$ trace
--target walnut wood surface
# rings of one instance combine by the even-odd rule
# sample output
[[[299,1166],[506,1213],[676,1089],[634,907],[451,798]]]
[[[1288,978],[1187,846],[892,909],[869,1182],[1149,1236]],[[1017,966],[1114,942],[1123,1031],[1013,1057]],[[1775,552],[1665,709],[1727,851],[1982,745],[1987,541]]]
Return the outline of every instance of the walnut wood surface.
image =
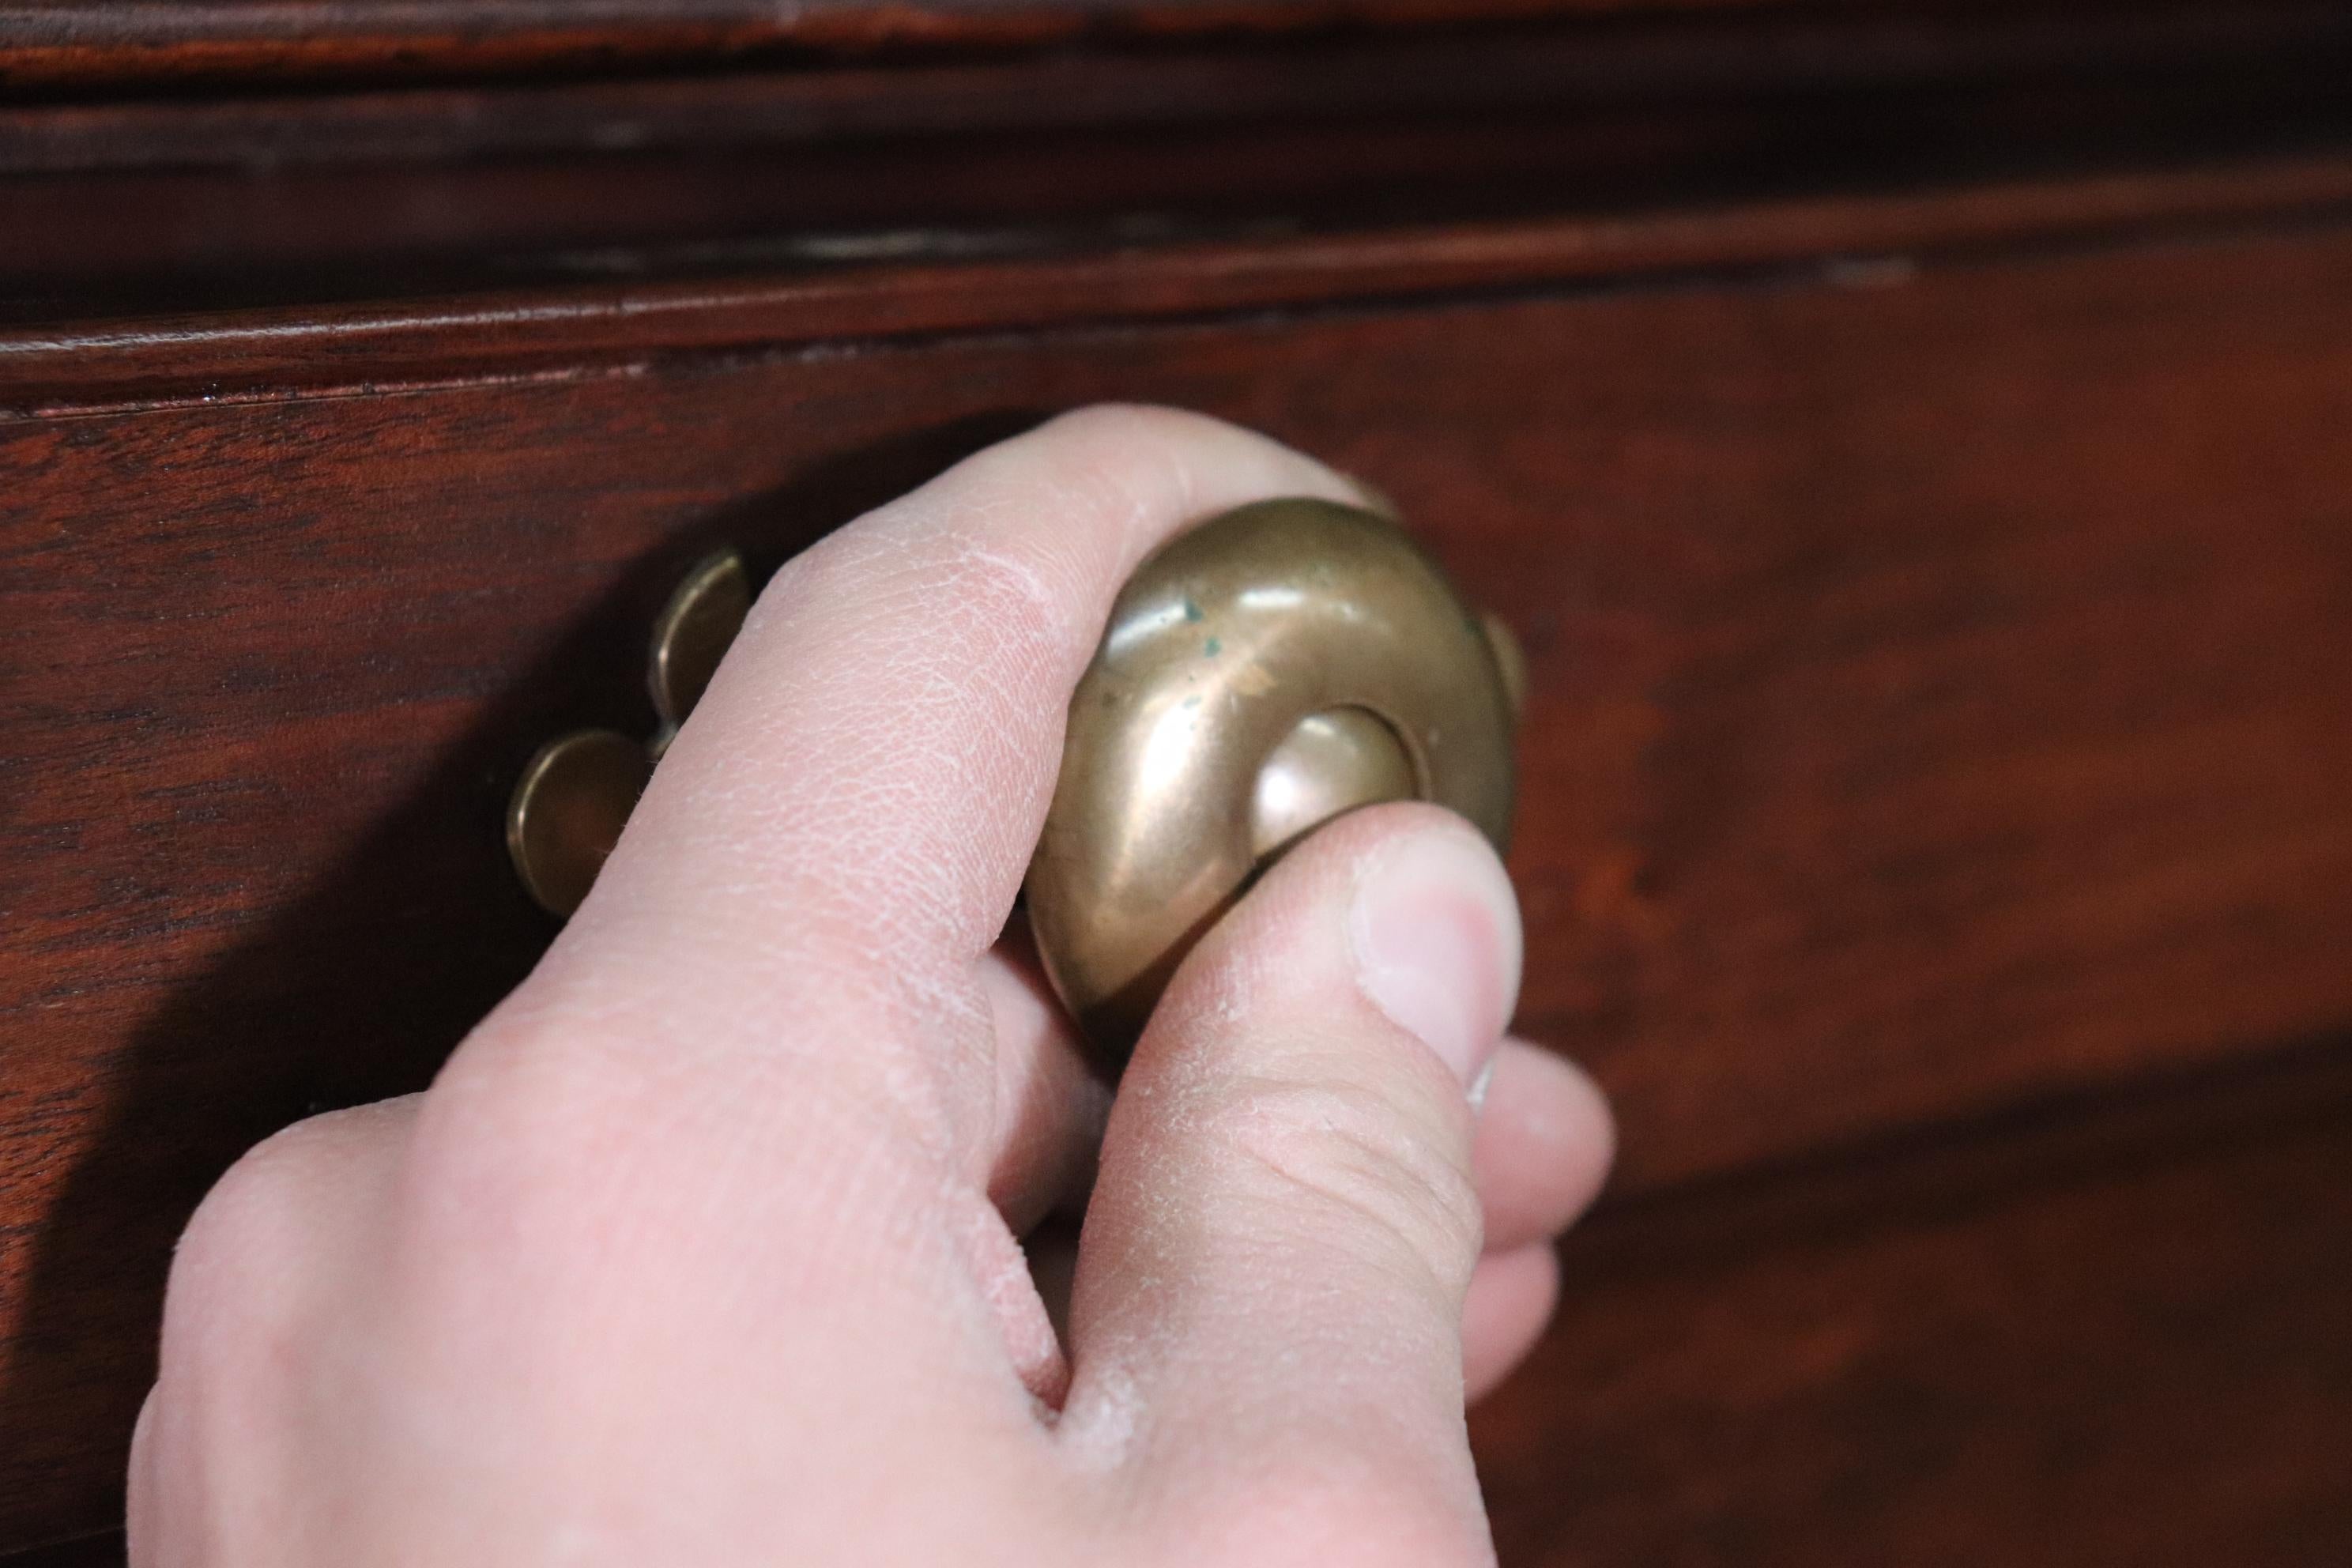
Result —
[[[1234,40],[871,56],[685,75],[397,85],[337,92],[232,86],[158,93],[20,94],[0,111],[1,320],[29,322],[266,303],[303,305],[809,267],[859,255],[910,259],[1097,251],[1196,240],[1647,213],[1774,199],[2150,169],[2341,144],[2352,135],[2352,15],[2338,5],[2200,3],[2126,9],[1745,6],[1626,23],[1346,31],[1282,45]]]
[[[1471,1420],[1502,1562],[1508,1568],[1905,1565],[1908,1568],[2309,1568],[2352,1560],[2352,1053],[2231,1092],[2183,1084],[2123,1115],[2069,1117],[1870,1165],[1825,1168],[1732,1192],[1618,1210],[1569,1240],[1562,1312],[1531,1363]]]
[[[1589,115],[1608,106],[1672,100],[1685,117],[1706,100],[1946,89],[1961,83],[2029,83],[2043,104],[2084,80],[2126,81],[2147,97],[2198,80],[2292,68],[2296,55],[2339,50],[2352,24],[2338,8],[2299,0],[2198,1],[2158,7],[1707,5],[1674,7],[1640,25],[1579,26],[1580,6],[1549,22],[1389,30],[1353,27],[1279,49],[1256,37],[1173,41],[1147,47],[1099,37],[1082,48],[850,56],[803,68],[488,83],[410,84],[338,91],[27,94],[0,107],[0,172],[19,173],[457,160],[533,153],[824,144],[866,136],[908,139],[1044,131],[1344,120],[1435,111],[1457,115],[1533,110]]]
[[[2127,17],[2131,7],[2114,1],[2064,8],[2045,0],[806,0],[787,6],[751,0],[179,0],[167,4],[91,4],[87,0],[23,0],[0,6],[0,86],[80,88],[231,79],[307,81],[436,75],[692,68],[734,59],[919,49],[1037,47],[1110,38],[1280,37],[1307,33],[1559,18],[1612,23],[1725,12],[1801,12],[1979,16],[2087,10]]]
[[[1323,307],[1619,279],[1722,279],[1822,263],[1859,272],[2030,243],[2100,243],[2255,221],[2288,225],[2352,212],[2352,159],[2336,154],[2172,172],[1985,185],[1916,195],[1830,197],[1643,215],[1214,242],[1041,257],[837,265],[778,275],[532,290],[338,308],[297,306],[0,330],[0,416],[137,403],[260,395],[297,388],[351,390],[480,374],[638,374],[657,356],[691,350],[767,351],[849,338],[869,342],[1025,326],[1130,323],[1244,310]]]
[[[415,1085],[549,934],[502,863],[498,812],[516,769],[540,739],[581,721],[646,725],[634,668],[646,619],[681,565],[725,538],[772,560],[1037,413],[1101,397],[1151,397],[1214,410],[1276,432],[1390,489],[1466,584],[1521,629],[1533,670],[1516,865],[1530,922],[1524,1025],[1591,1062],[1619,1100],[1633,1195],[2175,1070],[2252,1062],[2352,1024],[2352,551],[2344,428],[2352,427],[2352,233],[2317,227],[2105,248],[1760,275],[1738,285],[1613,287],[1382,310],[782,352],[640,357],[583,372],[72,414],[0,424],[0,611],[12,629],[0,753],[11,759],[0,849],[11,939],[0,954],[0,1540],[27,1542],[105,1524],[146,1364],[167,1243],[200,1188],[255,1136],[312,1108]],[[1898,1313],[1926,1274],[1864,1247],[1840,1264],[1861,1316]],[[1967,1489],[1893,1447],[1852,1486],[1891,1485],[1956,1519]],[[1678,1529],[1669,1491],[1622,1539],[1655,1542]],[[2308,1245],[2343,1246],[2343,1214],[2314,1196]],[[1553,1356],[1540,1385],[1572,1413],[1582,1373]],[[1904,1406],[1901,1360],[1853,1394]],[[1724,1518],[1769,1503],[1724,1480]],[[1757,1364],[1805,1348],[1785,1325]]]

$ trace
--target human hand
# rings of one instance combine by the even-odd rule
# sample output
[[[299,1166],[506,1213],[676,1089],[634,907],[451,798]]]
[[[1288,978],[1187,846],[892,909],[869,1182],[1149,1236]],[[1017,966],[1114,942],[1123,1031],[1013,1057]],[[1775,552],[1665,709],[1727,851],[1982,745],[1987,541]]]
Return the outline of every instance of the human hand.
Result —
[[[593,891],[530,978],[463,1044],[425,1094],[313,1119],[268,1141],[227,1174],[193,1219],[172,1269],[159,1376],[132,1445],[131,1556],[148,1565],[319,1563],[1469,1564],[1492,1556],[1462,1424],[1465,1397],[1496,1381],[1540,1330],[1556,1286],[1549,1243],[1600,1184],[1612,1137],[1600,1098],[1572,1068],[1501,1035],[1518,985],[1519,925],[1502,868],[1467,825],[1423,805],[1354,812],[1292,850],[1203,941],[1175,978],[1111,1101],[1004,927],[1055,780],[1066,704],[1118,587],[1150,549],[1190,521],[1277,494],[1361,499],[1330,470],[1243,430],[1167,410],[1091,409],[993,448],[825,540],[781,572],[664,763]],[[1090,1182],[1064,1352],[1016,1238]]]

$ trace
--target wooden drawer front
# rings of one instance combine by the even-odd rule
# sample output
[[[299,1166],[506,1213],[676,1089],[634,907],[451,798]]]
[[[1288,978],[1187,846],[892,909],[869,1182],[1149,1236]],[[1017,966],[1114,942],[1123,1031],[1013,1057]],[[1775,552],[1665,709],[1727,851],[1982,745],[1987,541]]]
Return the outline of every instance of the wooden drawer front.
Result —
[[[1530,922],[1523,1027],[1589,1061],[1618,1099],[1632,1194],[2335,1034],[2352,1006],[2352,235],[2304,234],[1331,313],[802,352],[651,359],[493,380],[56,414],[0,423],[5,614],[13,652],[0,719],[9,942],[0,951],[0,1544],[104,1525],[142,1388],[168,1243],[195,1194],[247,1142],[311,1108],[415,1086],[549,937],[503,862],[503,794],[538,741],[582,721],[645,727],[634,668],[649,610],[686,561],[724,539],[774,559],[1041,412],[1104,398],[1167,400],[1260,426],[1388,488],[1474,594],[1520,628],[1533,666],[1516,868]],[[1537,1444],[1513,1455],[1503,1534],[1551,1466],[1580,1462]],[[1712,1416],[1661,1382],[1644,1442]],[[1629,1363],[1652,1353],[1640,1315],[1612,1321]],[[1623,1526],[1624,1561],[1647,1561],[1658,1537]]]
[[[1999,1137],[1929,1147],[1888,1166],[1809,1172],[1695,1202],[1626,1205],[1570,1237],[1562,1312],[1531,1363],[1471,1418],[1502,1563],[1521,1568],[1578,1565],[1969,1568],[2312,1568],[2352,1560],[2352,1499],[2343,1457],[2352,1449],[2352,1360],[2343,1327],[2352,1310],[2352,1072],[2342,1054],[2228,1088],[2163,1093],[2090,1117],[2043,1117]]]

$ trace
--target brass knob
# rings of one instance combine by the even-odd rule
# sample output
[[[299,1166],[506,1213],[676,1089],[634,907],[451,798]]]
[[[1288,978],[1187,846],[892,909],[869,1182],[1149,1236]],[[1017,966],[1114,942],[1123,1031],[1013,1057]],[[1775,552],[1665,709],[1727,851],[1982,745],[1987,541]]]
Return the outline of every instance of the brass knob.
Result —
[[[1295,498],[1231,511],[1170,542],[1146,562],[1118,596],[1101,646],[1073,699],[1061,773],[1025,886],[1029,918],[1050,980],[1094,1047],[1122,1058],[1181,957],[1276,855],[1309,830],[1346,809],[1413,797],[1450,806],[1503,847],[1511,814],[1518,653],[1499,623],[1471,611],[1435,563],[1384,517],[1335,503]]]
[[[1029,917],[1049,978],[1091,1042],[1109,1058],[1123,1058],[1180,959],[1266,864],[1314,827],[1357,805],[1418,797],[1454,808],[1503,847],[1513,801],[1512,731],[1525,676],[1517,645],[1500,621],[1472,613],[1434,563],[1383,516],[1317,500],[1264,501],[1216,518],[1166,545],[1141,566],[1117,599],[1102,645],[1073,698],[1061,774],[1025,886]],[[506,826],[509,852],[523,886],[550,911],[565,917],[584,899],[654,767],[747,616],[751,589],[741,558],[726,551],[696,565],[655,623],[646,679],[659,728],[645,742],[613,731],[578,731],[542,746],[512,792]]]
[[[585,898],[662,754],[698,701],[748,616],[751,603],[751,577],[741,556],[727,549],[698,562],[674,591],[652,627],[646,660],[646,687],[658,728],[643,742],[613,730],[586,730],[562,735],[542,746],[528,763],[509,797],[505,831],[510,860],[527,892],[549,912],[567,919]]]

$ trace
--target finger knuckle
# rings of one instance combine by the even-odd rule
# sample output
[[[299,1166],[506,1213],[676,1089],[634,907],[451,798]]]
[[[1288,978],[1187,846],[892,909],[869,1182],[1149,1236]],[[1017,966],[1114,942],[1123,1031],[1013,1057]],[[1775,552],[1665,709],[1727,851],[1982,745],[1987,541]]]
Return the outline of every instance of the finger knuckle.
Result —
[[[1417,1092],[1366,1078],[1320,1077],[1309,1079],[1255,1079],[1238,1083],[1212,1115],[1213,1135],[1285,1209],[1305,1208],[1328,1219],[1318,1234],[1347,1236],[1422,1269],[1442,1294],[1463,1289],[1484,1231],[1482,1208],[1466,1163],[1466,1133]]]
[[[743,1224],[744,1205],[766,1204],[771,1188],[855,1172],[874,1184],[838,1206],[793,1216],[814,1237],[869,1223],[904,1192],[934,1179],[942,1159],[939,1093],[917,1072],[823,1082],[797,1070],[808,1058],[798,1050],[726,1051],[700,1060],[651,1056],[632,1030],[577,1027],[552,1038],[535,1028],[469,1043],[425,1100],[402,1182],[400,1213],[410,1261],[422,1269],[485,1269],[545,1310],[569,1310],[545,1298],[608,1266],[614,1234],[625,1228],[646,1260],[689,1258]],[[793,1100],[795,1135],[786,1149],[769,1142],[772,1124],[751,1107]]]
[[[1195,492],[1201,462],[1236,435],[1235,428],[1204,416],[1170,407],[1130,404],[1093,405],[1058,416],[1046,429],[1062,482],[1079,497],[1086,510],[1094,515],[1143,517],[1164,511],[1185,513]]]
[[[333,1176],[327,1118],[315,1118],[285,1129],[247,1152],[211,1188],[189,1219],[175,1247],[166,1286],[163,1351],[167,1362],[207,1370],[250,1362],[288,1333],[299,1292],[289,1288],[307,1267],[314,1247],[311,1194]]]
[[[314,1118],[292,1125],[267,1138],[238,1159],[210,1188],[184,1227],[174,1256],[173,1272],[175,1279],[224,1270],[242,1272],[299,1243],[304,1193],[321,1173],[326,1118]]]
[[[427,1098],[405,1189],[408,1216],[425,1237],[445,1242],[447,1226],[496,1232],[501,1215],[521,1235],[557,1234],[538,1223],[573,1203],[581,1187],[625,1138],[637,1108],[631,1105],[625,1075],[604,1068],[604,1053],[583,1040],[575,1052],[530,1039],[469,1044]]]
[[[944,613],[968,623],[969,644],[994,644],[1011,668],[1021,668],[1045,657],[1066,637],[1076,610],[1069,594],[1056,586],[1041,563],[1000,542],[971,538],[950,538],[948,553],[925,586],[935,589]],[[1003,701],[1017,694],[969,689],[981,677],[979,660],[942,671],[941,691],[953,700],[968,701],[976,697]]]
[[[1137,402],[1105,401],[1076,407],[1057,416],[1045,427],[1052,434],[1081,449],[1092,448],[1116,455],[1130,454],[1138,448],[1176,442],[1208,432],[1232,428],[1209,416],[1172,406]]]

